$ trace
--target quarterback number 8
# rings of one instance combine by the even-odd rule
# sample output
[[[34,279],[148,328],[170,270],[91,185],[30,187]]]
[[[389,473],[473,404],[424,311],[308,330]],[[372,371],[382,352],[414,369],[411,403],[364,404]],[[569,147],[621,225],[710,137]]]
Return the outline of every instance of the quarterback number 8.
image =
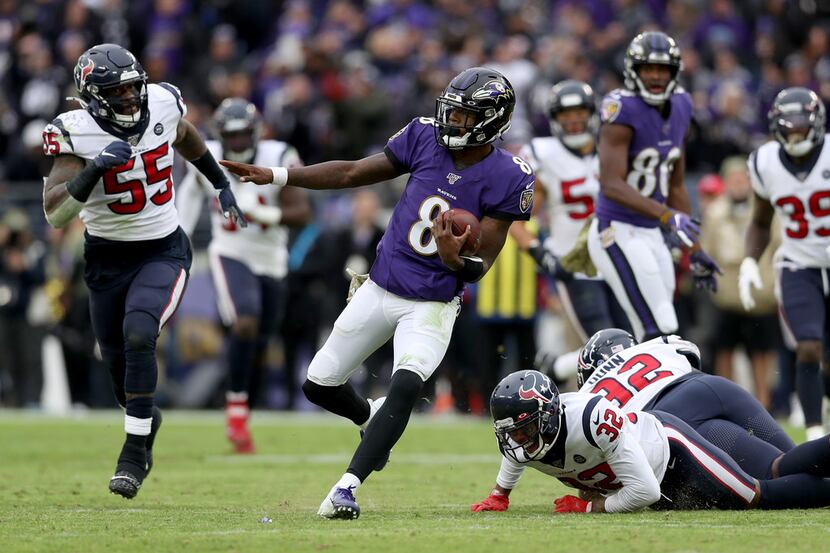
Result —
[[[408,236],[408,240],[410,245],[416,253],[425,256],[431,256],[437,253],[437,245],[435,240],[431,233],[432,221],[440,213],[450,209],[449,203],[443,198],[439,196],[428,196],[421,204],[418,210],[419,219],[414,222],[411,227]]]
[[[669,194],[669,177],[676,162],[680,157],[680,149],[674,146],[667,154],[665,159],[660,162],[660,154],[656,148],[645,148],[631,161],[631,168],[626,179],[628,184],[634,188],[639,190],[641,195],[648,197],[652,196],[659,183],[659,187],[663,198],[667,198]]]

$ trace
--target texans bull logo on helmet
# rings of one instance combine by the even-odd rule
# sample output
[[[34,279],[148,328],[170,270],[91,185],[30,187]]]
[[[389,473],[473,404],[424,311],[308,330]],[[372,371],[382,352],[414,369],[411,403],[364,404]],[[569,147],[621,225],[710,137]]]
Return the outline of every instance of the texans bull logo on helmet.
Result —
[[[536,379],[537,375],[532,372],[528,371],[525,378],[524,384],[518,393],[520,398],[526,400],[531,400],[535,399],[545,404],[550,403],[551,399],[539,392],[545,392],[550,389],[549,382],[544,381],[539,384],[539,390],[536,389],[537,387]],[[543,378],[547,381],[547,376]],[[524,387],[529,385],[529,388]]]

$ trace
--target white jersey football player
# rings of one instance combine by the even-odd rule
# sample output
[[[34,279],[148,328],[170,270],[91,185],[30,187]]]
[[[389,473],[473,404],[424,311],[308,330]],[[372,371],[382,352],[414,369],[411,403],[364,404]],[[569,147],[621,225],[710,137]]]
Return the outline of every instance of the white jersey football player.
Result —
[[[525,229],[525,222],[516,222],[511,227],[511,233],[521,247],[527,251],[547,275],[555,279],[557,291],[571,323],[583,342],[595,332],[608,327],[628,327],[628,319],[607,284],[598,277],[589,277],[581,273],[571,273],[561,267],[558,260],[573,248],[584,225],[594,212],[594,206],[599,190],[596,136],[599,126],[595,93],[587,83],[566,79],[552,87],[548,100],[548,117],[552,136],[534,138],[519,153],[533,168],[536,175],[536,187],[543,195],[549,223],[549,236],[543,244]],[[571,377],[575,369],[578,350],[555,358],[542,352],[537,359],[537,368],[561,380]]]
[[[56,159],[44,184],[43,205],[47,221],[54,227],[62,227],[79,214],[86,227],[85,246],[85,281],[89,289],[92,326],[105,364],[110,370],[118,403],[126,409],[125,422],[126,439],[108,489],[126,498],[135,497],[152,465],[152,447],[162,418],[153,401],[157,378],[155,345],[160,330],[175,312],[184,290],[191,262],[190,243],[178,223],[172,176],[174,148],[207,176],[218,192],[222,210],[234,220],[242,218],[226,177],[195,128],[183,118],[187,110],[177,88],[167,83],[148,84],[147,75],[132,53],[115,44],[100,44],[82,53],[74,70],[74,79],[82,108],[60,114],[43,132],[43,153]]]
[[[748,392],[730,380],[702,372],[700,354],[696,345],[677,336],[662,336],[640,344],[627,332],[619,329],[604,329],[591,337],[579,353],[577,380],[581,392],[600,394],[625,412],[660,410],[680,418],[710,442],[730,455],[749,474],[760,479],[776,474],[772,465],[778,458],[795,447],[794,443],[762,405]]]
[[[474,511],[505,511],[508,507],[510,493],[527,467],[534,468],[584,492],[585,498],[568,495],[554,501],[558,513],[608,512],[613,513],[637,511],[647,507],[658,509],[773,509],[818,507],[830,504],[830,479],[824,478],[830,471],[830,463],[826,458],[820,468],[809,467],[814,473],[791,472],[777,479],[757,479],[744,472],[731,457],[707,441],[679,418],[664,412],[625,412],[600,395],[581,393],[560,394],[551,380],[538,371],[520,371],[507,376],[494,390],[491,400],[494,427],[503,458],[494,489],[485,500],[470,507]]]
[[[237,453],[252,453],[254,447],[248,424],[250,410],[249,393],[255,372],[271,337],[280,325],[285,296],[283,279],[288,271],[288,227],[305,225],[310,220],[311,210],[304,191],[293,187],[260,187],[252,183],[243,183],[228,173],[232,189],[250,224],[245,229],[223,218],[218,209],[211,209],[211,241],[208,248],[210,264],[220,317],[230,331],[228,347],[228,389],[226,393],[226,435]],[[295,149],[285,142],[259,139],[262,123],[255,106],[243,98],[228,98],[221,103],[213,117],[213,127],[218,139],[206,142],[208,149],[215,157],[270,166],[301,167],[302,163]],[[184,230],[191,235],[201,213],[204,198],[213,198],[213,187],[204,175],[192,169],[180,185],[177,201]]]
[[[745,247],[746,257],[740,266],[739,287],[742,303],[747,310],[753,308],[752,287],[761,288],[761,279],[757,261],[769,244],[772,215],[776,212],[781,220],[782,243],[776,255],[780,271],[780,303],[784,321],[797,343],[796,389],[804,412],[808,440],[822,435],[822,382],[820,363],[828,360],[828,321],[830,301],[830,207],[830,151],[825,140],[826,116],[825,107],[815,92],[804,88],[794,87],[783,90],[775,99],[769,115],[770,130],[775,139],[763,145],[751,154],[748,160],[749,174],[755,194],[752,219],[746,235]]]
[[[304,191],[298,188],[278,187],[263,187],[241,181],[229,173],[232,189],[250,224],[245,229],[221,217],[218,209],[210,209],[211,239],[208,252],[219,314],[224,325],[230,329],[228,348],[228,387],[225,406],[226,422],[225,434],[237,453],[253,453],[254,445],[248,425],[251,404],[249,394],[269,339],[280,326],[285,298],[283,279],[288,271],[288,227],[305,225],[311,219],[311,210]],[[207,141],[208,148],[215,157],[270,166],[301,167],[302,163],[296,150],[289,144],[275,140],[259,140],[263,124],[255,106],[243,98],[226,98],[213,115],[213,126],[218,139]],[[183,227],[189,236],[198,221],[205,197],[212,197],[212,186],[199,171],[191,171],[183,181],[179,191],[178,203]]]

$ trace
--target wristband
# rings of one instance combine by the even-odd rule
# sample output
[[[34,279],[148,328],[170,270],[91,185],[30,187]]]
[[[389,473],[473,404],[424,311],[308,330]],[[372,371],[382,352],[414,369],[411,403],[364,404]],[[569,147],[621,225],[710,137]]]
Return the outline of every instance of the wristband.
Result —
[[[201,157],[189,162],[200,171],[209,181],[213,185],[215,189],[220,190],[229,186],[229,181],[226,175],[208,149]]]
[[[282,186],[286,185],[288,178],[288,172],[287,168],[283,167],[270,167],[273,176],[272,180],[272,184],[278,186]]]
[[[89,164],[65,184],[68,193],[73,198],[79,202],[86,202],[95,186],[105,172],[91,164]]]
[[[464,263],[464,267],[456,271],[456,274],[462,281],[470,283],[478,281],[484,275],[484,264],[482,259],[477,257],[460,256]]]
[[[673,216],[675,212],[669,209],[664,212],[664,213],[660,215],[659,219],[660,225],[664,225],[668,224],[670,220]]]

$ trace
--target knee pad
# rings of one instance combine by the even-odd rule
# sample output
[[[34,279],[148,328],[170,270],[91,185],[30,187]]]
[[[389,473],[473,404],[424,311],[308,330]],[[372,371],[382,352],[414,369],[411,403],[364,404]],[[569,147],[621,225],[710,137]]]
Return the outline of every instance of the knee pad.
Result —
[[[322,387],[335,387],[343,384],[345,381],[340,373],[340,360],[328,350],[325,346],[314,355],[307,371],[307,380],[318,384]]]
[[[126,314],[123,324],[123,332],[125,340],[125,352],[151,351],[155,352],[155,346],[159,331],[159,324],[157,319],[148,313],[140,311],[134,311]]]

